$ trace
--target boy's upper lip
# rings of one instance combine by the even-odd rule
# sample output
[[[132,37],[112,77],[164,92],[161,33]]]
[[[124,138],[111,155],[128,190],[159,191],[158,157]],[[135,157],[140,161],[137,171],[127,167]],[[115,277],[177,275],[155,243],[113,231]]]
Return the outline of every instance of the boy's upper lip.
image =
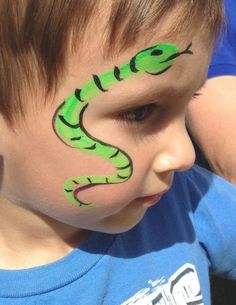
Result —
[[[165,194],[165,193],[169,191],[170,187],[168,188],[167,188],[162,191],[157,193],[158,192],[149,194],[142,196],[141,197],[141,198],[148,197],[157,196],[161,196]]]

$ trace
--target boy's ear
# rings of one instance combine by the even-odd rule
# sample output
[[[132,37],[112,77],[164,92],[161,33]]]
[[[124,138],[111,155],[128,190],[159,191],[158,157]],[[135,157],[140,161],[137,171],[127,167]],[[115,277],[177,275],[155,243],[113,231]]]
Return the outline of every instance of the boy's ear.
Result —
[[[2,183],[3,177],[4,159],[3,154],[4,148],[3,148],[5,140],[4,140],[6,136],[4,133],[5,133],[5,123],[2,114],[0,114],[0,193],[2,188]]]
[[[4,158],[3,157],[4,153],[6,144],[8,139],[9,128],[10,128],[7,123],[6,120],[0,112],[0,157]]]
[[[2,140],[5,136],[4,133],[5,129],[4,124],[4,120],[2,115],[0,112],[0,154],[1,156],[2,141]]]
[[[9,132],[9,127],[6,121],[6,120],[0,112],[0,192],[1,194],[2,185],[4,174],[4,161],[6,156],[7,146],[8,141],[10,141]]]
[[[3,177],[4,167],[4,163],[3,158],[0,154],[0,191],[1,193],[2,185]]]

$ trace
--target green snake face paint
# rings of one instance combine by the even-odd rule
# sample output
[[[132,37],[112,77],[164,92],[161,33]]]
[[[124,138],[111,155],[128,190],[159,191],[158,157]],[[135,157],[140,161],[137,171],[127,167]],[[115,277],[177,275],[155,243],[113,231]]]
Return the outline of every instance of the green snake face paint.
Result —
[[[190,49],[193,44],[189,44],[185,50],[180,52],[176,46],[172,44],[159,44],[142,51],[138,53],[126,64],[120,67],[115,66],[113,70],[97,75],[93,75],[91,80],[89,81],[79,89],[75,89],[74,93],[69,96],[65,100],[57,109],[53,118],[53,128],[59,139],[69,146],[103,158],[110,161],[116,170],[116,174],[109,176],[85,176],[71,177],[65,182],[63,187],[65,195],[70,202],[76,206],[83,207],[94,207],[93,203],[87,203],[80,201],[77,197],[78,192],[83,188],[89,186],[94,186],[100,184],[111,184],[122,183],[126,181],[132,176],[133,168],[132,161],[128,154],[117,147],[110,145],[99,140],[90,135],[83,125],[83,115],[90,101],[97,95],[107,91],[113,85],[131,77],[145,73],[152,75],[158,75],[163,73],[172,67],[175,59],[181,55],[186,54],[194,54]]]

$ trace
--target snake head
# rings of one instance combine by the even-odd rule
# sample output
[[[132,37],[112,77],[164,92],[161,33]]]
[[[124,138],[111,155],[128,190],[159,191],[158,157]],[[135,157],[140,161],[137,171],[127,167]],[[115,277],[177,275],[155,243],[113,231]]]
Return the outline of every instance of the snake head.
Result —
[[[131,70],[135,73],[141,71],[145,72],[152,75],[157,75],[162,73],[169,69],[172,65],[175,59],[176,58],[183,54],[194,54],[190,50],[192,43],[182,52],[179,52],[179,49],[175,45],[171,44],[159,44],[144,50],[143,50],[137,54],[131,59],[130,66]]]

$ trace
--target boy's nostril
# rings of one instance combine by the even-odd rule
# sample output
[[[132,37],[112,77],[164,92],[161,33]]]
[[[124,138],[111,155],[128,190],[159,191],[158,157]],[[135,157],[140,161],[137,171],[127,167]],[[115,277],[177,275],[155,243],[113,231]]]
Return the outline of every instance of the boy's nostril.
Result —
[[[158,56],[163,54],[163,51],[161,50],[156,49],[152,51],[151,54],[153,56]]]

